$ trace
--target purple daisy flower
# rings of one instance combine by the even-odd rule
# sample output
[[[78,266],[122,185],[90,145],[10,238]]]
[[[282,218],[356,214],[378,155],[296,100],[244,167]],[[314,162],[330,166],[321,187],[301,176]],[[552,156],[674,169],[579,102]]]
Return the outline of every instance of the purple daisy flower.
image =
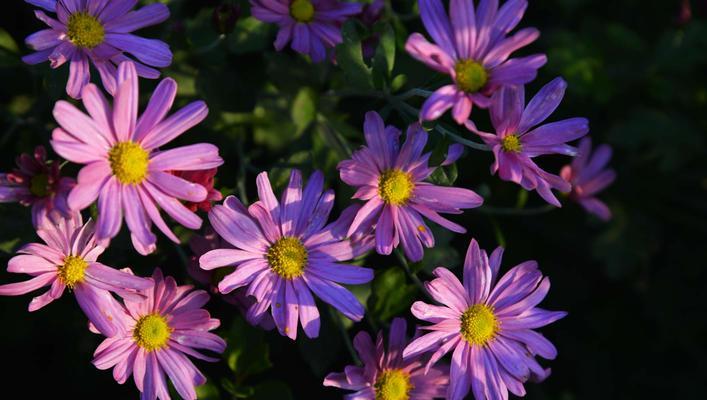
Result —
[[[246,294],[255,297],[256,303],[248,309],[247,318],[253,324],[258,324],[269,309],[281,335],[296,339],[299,320],[307,337],[313,338],[318,336],[320,325],[319,313],[311,292],[355,322],[364,316],[364,308],[352,293],[339,284],[363,284],[373,280],[373,270],[343,263],[357,257],[372,248],[372,239],[365,237],[346,238],[346,231],[359,207],[351,206],[344,210],[338,220],[325,226],[334,203],[334,190],[323,191],[324,176],[318,171],[311,176],[304,190],[300,171],[292,170],[289,183],[279,203],[274,194],[266,172],[259,174],[256,181],[260,200],[247,208],[234,196],[229,196],[222,205],[214,206],[208,217],[211,224],[218,234],[234,247],[209,251],[200,258],[201,268],[208,270],[225,266],[236,266],[236,270],[221,280],[218,286],[221,293],[225,294],[244,286],[248,287]]]
[[[413,33],[408,39],[405,47],[410,55],[436,71],[450,76],[455,83],[438,88],[424,103],[420,113],[421,120],[435,120],[452,107],[452,117],[460,124],[468,120],[474,104],[485,109],[490,105],[490,98],[498,89],[508,85],[522,85],[535,79],[538,69],[547,62],[546,55],[538,54],[520,58],[508,59],[513,52],[535,41],[540,34],[536,28],[524,28],[510,37],[506,37],[519,23],[527,7],[527,0],[509,0],[499,9],[499,0],[481,0],[476,10],[473,0],[450,0],[449,19],[440,0],[419,0],[420,14],[425,28],[436,44],[430,43],[420,33]]]
[[[544,369],[535,359],[535,354],[547,359],[554,359],[558,352],[552,343],[533,329],[547,325],[565,316],[565,312],[549,311],[535,307],[548,293],[550,286],[549,278],[542,276],[535,261],[526,261],[513,268],[496,282],[504,249],[499,247],[488,257],[485,251],[481,250],[476,241],[472,239],[465,259],[463,285],[448,269],[439,267],[432,273],[438,278],[424,284],[429,293],[441,306],[427,304],[419,301],[413,304],[411,311],[417,318],[435,324],[421,328],[430,332],[412,341],[404,350],[403,357],[407,359],[427,352],[434,351],[428,363],[428,367],[453,350],[447,399],[462,400],[471,389],[476,400],[508,398],[508,391],[518,396],[526,394],[523,385],[527,380],[541,381],[550,374],[550,369]]]
[[[26,206],[32,206],[32,223],[37,228],[46,221],[50,213],[57,211],[65,217],[71,217],[71,213],[67,203],[67,195],[75,184],[75,179],[68,177],[61,177],[59,163],[54,160],[47,160],[45,147],[37,146],[34,151],[33,155],[23,153],[16,159],[17,169],[10,173],[0,173],[0,202],[17,202]]]
[[[127,299],[142,297],[134,291],[151,288],[154,284],[151,280],[137,277],[117,270],[98,262],[97,258],[105,249],[96,242],[92,220],[83,225],[80,214],[76,213],[69,219],[55,217],[52,223],[47,222],[37,230],[37,234],[46,244],[34,243],[28,244],[17,250],[20,254],[9,260],[7,272],[29,274],[33,279],[23,282],[0,285],[0,295],[7,296],[22,295],[50,285],[49,290],[40,296],[33,298],[29,305],[29,312],[36,311],[62,296],[65,289],[72,290],[80,307],[89,319],[101,333],[109,337],[118,333],[114,321],[116,316],[111,305],[114,300],[110,291]]]
[[[434,247],[434,238],[431,231],[424,221],[424,217],[454,232],[462,233],[466,231],[463,227],[442,217],[439,213],[461,213],[461,209],[480,207],[483,202],[482,197],[468,189],[436,186],[423,181],[436,170],[427,165],[431,153],[422,153],[429,135],[418,123],[409,126],[404,144],[399,146],[400,130],[392,126],[385,127],[382,119],[376,112],[368,112],[365,117],[364,132],[367,145],[354,153],[352,159],[339,162],[340,178],[349,185],[358,187],[353,198],[364,200],[366,204],[359,210],[347,233],[364,232],[375,226],[376,250],[381,254],[390,254],[401,242],[406,256],[414,262],[423,258],[423,244],[428,248]],[[452,146],[448,157],[456,158],[460,155],[459,146]],[[447,159],[444,164],[451,163],[454,159]]]
[[[216,146],[202,143],[165,150],[159,149],[204,119],[209,111],[202,100],[192,103],[166,118],[176,95],[177,85],[171,78],[164,79],[155,90],[144,113],[138,119],[138,79],[133,62],[120,63],[117,77],[118,87],[112,108],[95,85],[89,84],[84,88],[82,100],[88,116],[66,101],[56,102],[54,116],[60,126],[54,130],[51,143],[55,151],[67,160],[85,165],[79,173],[77,186],[67,196],[70,209],[79,211],[89,206],[98,198],[97,240],[107,241],[119,233],[124,213],[134,246],[140,254],[148,254],[155,250],[156,236],[150,231],[153,221],[163,233],[175,243],[180,241],[167,226],[160,215],[158,205],[176,221],[190,229],[198,229],[203,221],[179,201],[200,202],[207,198],[208,192],[203,186],[176,176],[171,172],[178,171],[207,170],[223,164]]]
[[[612,150],[610,146],[604,144],[597,147],[592,155],[591,138],[583,138],[580,142],[578,154],[573,160],[571,164],[564,166],[559,175],[573,186],[569,195],[570,199],[577,202],[588,212],[595,215],[604,221],[610,220],[612,215],[607,205],[595,196],[614,182],[617,173],[612,169],[604,169],[612,157]]]
[[[375,345],[367,332],[359,332],[354,339],[354,346],[364,366],[347,366],[343,373],[331,373],[326,376],[323,384],[357,392],[345,396],[344,399],[367,400],[430,400],[436,398],[444,398],[449,380],[448,373],[448,366],[435,366],[427,371],[418,356],[403,360],[402,352],[407,342],[406,337],[406,321],[402,318],[395,318],[392,322],[388,340],[387,353],[384,347],[383,331],[379,332]]]
[[[172,59],[172,54],[167,44],[159,40],[142,38],[132,34],[133,31],[162,22],[169,17],[169,10],[164,4],[156,3],[148,5],[135,11],[131,11],[137,2],[136,0],[25,0],[26,2],[56,14],[58,21],[39,10],[35,10],[36,17],[50,27],[26,37],[26,44],[37,52],[23,57],[24,63],[36,64],[49,60],[52,68],[57,68],[68,61],[70,65],[70,73],[66,88],[68,95],[77,99],[81,97],[83,89],[90,81],[89,59],[97,69],[106,90],[112,94],[119,88],[116,79],[116,66],[123,61],[132,60],[128,55],[136,58],[135,64],[139,75],[146,78],[155,79],[160,75],[159,71],[148,66],[160,68],[170,66]]]
[[[277,23],[280,28],[274,43],[275,48],[280,51],[291,41],[292,49],[302,54],[310,56],[313,62],[321,62],[327,58],[327,50],[342,42],[340,27],[347,18],[361,12],[363,6],[358,3],[341,2],[336,0],[250,0],[252,15],[259,20],[268,23]]]
[[[585,136],[589,130],[588,120],[584,118],[572,118],[538,126],[557,108],[563,97],[567,84],[562,78],[556,78],[541,89],[525,107],[525,95],[523,86],[505,87],[494,96],[491,112],[491,120],[496,133],[492,134],[479,131],[472,121],[466,121],[466,127],[480,136],[483,141],[492,149],[496,160],[491,167],[491,174],[498,172],[501,179],[517,183],[527,190],[536,190],[540,196],[553,206],[562,207],[550,189],[556,189],[562,192],[570,192],[571,185],[559,176],[551,174],[541,169],[532,159],[537,156],[551,154],[576,155],[577,149],[565,143]]]
[[[193,400],[197,398],[194,386],[205,384],[206,378],[187,356],[213,362],[219,360],[202,354],[196,349],[204,349],[222,354],[226,347],[225,341],[215,334],[208,332],[220,326],[220,320],[211,318],[208,311],[202,308],[209,301],[209,295],[204,290],[192,290],[192,286],[178,286],[172,277],[164,277],[158,267],[153,274],[154,289],[145,292],[146,298],[139,300],[126,300],[124,306],[114,303],[120,311],[116,313],[116,323],[120,328],[118,334],[103,341],[95,351],[92,363],[100,370],[113,369],[114,379],[122,385],[132,375],[143,400],[170,399],[165,373],[182,399]]]

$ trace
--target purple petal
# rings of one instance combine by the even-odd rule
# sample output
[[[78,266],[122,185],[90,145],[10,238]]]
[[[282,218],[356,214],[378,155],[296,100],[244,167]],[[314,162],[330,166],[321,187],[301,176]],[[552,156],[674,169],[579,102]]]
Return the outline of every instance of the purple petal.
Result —
[[[117,48],[133,55],[140,61],[148,65],[160,68],[169,66],[172,61],[172,54],[168,45],[160,40],[148,39],[126,33],[107,33],[104,40],[109,44]]]
[[[144,134],[141,144],[145,148],[149,150],[159,147],[171,141],[180,135],[204,120],[208,114],[208,109],[206,105],[203,101],[195,101],[182,108],[167,118],[163,120],[147,133]]]
[[[526,132],[535,126],[547,119],[555,110],[559,105],[564,95],[567,85],[566,81],[561,78],[556,78],[541,89],[531,100],[523,112],[519,127],[519,132]]]

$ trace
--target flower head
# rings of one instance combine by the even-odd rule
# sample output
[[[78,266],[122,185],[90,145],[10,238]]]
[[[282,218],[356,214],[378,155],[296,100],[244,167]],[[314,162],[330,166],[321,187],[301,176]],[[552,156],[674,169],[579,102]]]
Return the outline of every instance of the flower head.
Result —
[[[572,185],[572,189],[569,195],[570,199],[577,202],[588,212],[605,221],[611,220],[611,211],[605,203],[597,198],[596,195],[610,185],[617,178],[614,170],[605,168],[611,158],[612,150],[608,145],[599,145],[592,154],[591,138],[583,138],[580,143],[577,156],[573,159],[572,163],[562,168],[560,176]]]
[[[206,212],[210,211],[212,207],[212,203],[223,199],[223,196],[220,191],[214,188],[214,178],[217,172],[217,168],[211,168],[213,169],[194,171],[176,171],[172,174],[187,181],[201,185],[207,190],[207,198],[200,202],[185,202],[185,206],[192,212],[199,210]]]
[[[319,313],[311,292],[349,318],[358,322],[363,316],[364,308],[352,293],[339,284],[365,284],[373,279],[372,269],[342,263],[360,256],[372,247],[372,241],[368,236],[346,239],[346,231],[358,209],[356,205],[345,209],[339,219],[327,225],[328,218],[334,203],[334,192],[330,190],[323,191],[324,178],[321,172],[314,172],[303,191],[302,175],[298,170],[293,170],[288,185],[278,203],[265,172],[258,175],[256,183],[260,200],[247,208],[234,196],[227,197],[222,205],[214,206],[208,217],[215,231],[234,248],[223,248],[209,251],[200,258],[201,269],[209,270],[225,266],[235,266],[235,270],[220,281],[218,289],[225,294],[241,287],[247,287],[246,295],[255,297],[256,302],[248,311],[247,317],[252,324],[258,324],[269,309],[280,333],[295,340],[300,320],[306,335],[311,338],[318,336],[320,324]]]
[[[56,160],[47,160],[46,151],[43,146],[37,146],[32,155],[22,153],[16,160],[17,168],[10,173],[0,175],[0,202],[18,202],[23,205],[32,207],[32,219],[34,227],[38,227],[46,221],[50,213],[56,211],[68,218],[71,214],[66,199],[69,192],[75,184],[75,179],[61,176],[59,164]]]
[[[522,85],[535,79],[538,69],[546,63],[546,55],[538,54],[520,58],[508,59],[513,52],[535,41],[539,35],[538,30],[533,28],[521,29],[512,36],[506,37],[519,23],[527,7],[527,0],[507,0],[499,9],[498,0],[481,0],[476,8],[473,0],[451,0],[448,18],[441,0],[419,0],[420,14],[425,28],[435,43],[429,43],[420,33],[413,33],[408,39],[405,47],[410,55],[434,70],[450,76],[454,83],[439,88],[424,103],[420,114],[421,120],[435,120],[452,107],[452,117],[460,124],[468,120],[474,104],[485,109],[490,105],[490,97],[500,88],[510,85]]]
[[[35,11],[35,16],[49,27],[25,38],[27,45],[38,52],[23,57],[23,61],[29,64],[36,64],[49,60],[52,68],[57,68],[67,62],[70,62],[70,73],[66,88],[68,95],[74,98],[80,98],[84,88],[90,81],[89,59],[98,71],[105,89],[113,95],[120,86],[116,80],[116,66],[123,61],[137,59],[136,64],[137,71],[140,76],[153,79],[157,78],[160,72],[150,67],[166,67],[171,64],[172,54],[167,44],[162,41],[135,36],[132,32],[141,28],[157,24],[167,19],[170,11],[164,4],[156,3],[148,5],[135,11],[131,11],[136,2],[119,0],[115,1],[95,0],[24,0],[29,3],[56,14],[56,20],[40,10]]]
[[[549,359],[555,359],[557,351],[551,342],[533,329],[547,325],[565,316],[565,312],[549,311],[535,307],[543,300],[550,288],[549,278],[543,277],[534,261],[524,262],[513,268],[497,281],[503,250],[500,246],[488,257],[485,251],[481,250],[476,241],[472,239],[464,261],[463,284],[448,270],[442,267],[435,269],[433,273],[437,278],[425,284],[429,293],[441,306],[427,304],[419,301],[413,304],[411,311],[417,318],[434,324],[421,328],[430,332],[414,340],[405,348],[403,355],[406,360],[427,352],[434,351],[427,365],[428,369],[448,352],[453,351],[447,400],[462,400],[471,389],[476,400],[507,398],[507,390],[520,397],[526,393],[523,384],[530,379],[539,381],[547,377],[551,370],[542,368],[535,359],[536,355]]]
[[[353,197],[367,202],[359,211],[348,230],[349,234],[366,231],[375,225],[376,249],[381,254],[389,254],[401,243],[406,255],[413,261],[419,261],[423,255],[423,244],[429,248],[434,246],[434,238],[431,231],[424,221],[424,217],[454,232],[465,233],[465,228],[442,217],[440,213],[461,213],[461,209],[474,208],[482,205],[483,199],[471,190],[451,187],[443,187],[424,182],[436,169],[428,166],[430,153],[423,154],[428,135],[417,123],[408,128],[405,143],[400,147],[399,142],[400,130],[391,126],[385,127],[382,119],[376,112],[367,112],[363,130],[367,145],[353,154],[352,159],[343,161],[338,166],[343,182],[358,188]],[[455,158],[460,154],[454,150]]]
[[[116,324],[120,329],[115,336],[105,339],[94,352],[93,365],[102,370],[113,368],[114,379],[122,384],[132,375],[143,400],[170,399],[165,373],[178,393],[183,399],[196,400],[195,387],[205,383],[206,379],[187,356],[213,362],[218,361],[201,353],[196,349],[203,349],[219,353],[225,351],[226,343],[218,335],[208,332],[220,326],[219,320],[211,318],[209,312],[202,308],[210,298],[204,290],[194,290],[189,286],[178,286],[173,278],[164,276],[158,267],[152,277],[155,282],[154,288],[144,292],[145,299],[126,299],[124,306],[117,303]]]
[[[97,243],[94,234],[94,223],[90,221],[83,225],[80,214],[76,213],[71,218],[64,218],[53,215],[52,220],[44,223],[36,232],[46,244],[35,243],[27,244],[18,250],[19,255],[12,258],[8,264],[8,272],[28,274],[33,278],[24,282],[0,285],[0,295],[15,296],[25,294],[49,286],[50,290],[31,300],[28,311],[36,311],[60,297],[67,288],[74,293],[79,306],[100,332],[107,336],[113,336],[116,332],[112,292],[127,299],[141,297],[136,291],[150,288],[154,285],[151,280],[137,277],[114,269],[97,261],[98,257],[105,249]]]
[[[112,108],[95,85],[88,84],[83,91],[83,103],[89,114],[85,114],[69,103],[61,100],[55,105],[54,116],[60,126],[54,130],[51,143],[55,151],[69,161],[85,165],[79,173],[77,186],[68,195],[68,205],[73,210],[82,210],[98,199],[97,239],[103,241],[113,238],[121,228],[123,214],[130,230],[133,245],[140,254],[148,254],[155,250],[156,237],[151,231],[152,222],[170,239],[179,244],[178,239],[165,223],[160,214],[158,206],[178,222],[191,229],[198,229],[203,221],[179,201],[202,202],[208,197],[208,190],[202,186],[173,175],[175,171],[209,170],[223,164],[216,146],[202,143],[165,150],[160,148],[203,120],[209,111],[201,100],[190,104],[166,118],[176,94],[177,86],[174,80],[167,78],[158,85],[144,113],[138,119],[138,79],[133,62],[123,62],[118,69],[118,88]]]
[[[391,325],[388,341],[387,352],[384,347],[383,332],[379,332],[375,345],[367,332],[359,332],[354,339],[354,346],[364,366],[347,366],[343,373],[329,373],[324,381],[324,385],[336,387],[357,392],[345,397],[361,400],[430,400],[434,398],[443,398],[446,392],[449,379],[447,371],[448,366],[437,366],[426,371],[419,357],[413,357],[403,360],[402,352],[407,342],[406,335],[406,321],[402,318],[395,318]]]
[[[362,8],[362,4],[329,0],[251,0],[251,12],[254,17],[266,23],[275,23],[279,25],[280,29],[274,44],[276,49],[280,51],[291,41],[292,49],[304,55],[309,55],[314,62],[321,62],[327,58],[327,51],[342,42],[340,28],[342,24],[348,17],[358,14]]]
[[[506,87],[495,94],[491,108],[491,120],[496,133],[492,134],[479,131],[471,120],[466,122],[466,127],[479,135],[484,142],[493,150],[495,161],[491,168],[491,174],[498,172],[501,179],[517,183],[527,190],[536,190],[541,197],[551,204],[560,207],[560,203],[550,189],[566,192],[570,191],[570,184],[560,177],[542,170],[532,159],[538,156],[552,154],[576,155],[576,148],[565,143],[585,136],[590,129],[586,118],[571,118],[556,122],[540,125],[559,105],[563,97],[567,84],[562,78],[556,78],[541,89],[526,106],[523,86]]]

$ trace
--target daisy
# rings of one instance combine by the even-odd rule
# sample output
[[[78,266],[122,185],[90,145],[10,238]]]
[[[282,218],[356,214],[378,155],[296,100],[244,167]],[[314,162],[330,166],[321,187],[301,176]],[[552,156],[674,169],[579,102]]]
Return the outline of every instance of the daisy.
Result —
[[[447,367],[437,366],[427,371],[418,356],[403,360],[402,351],[406,344],[406,321],[402,318],[395,318],[392,322],[388,340],[387,353],[384,348],[383,331],[379,332],[375,345],[367,332],[359,332],[354,339],[353,344],[363,364],[363,367],[350,365],[345,368],[344,372],[328,374],[324,380],[324,385],[356,391],[344,398],[360,400],[430,400],[436,398],[444,398],[449,380]]]
[[[434,351],[428,363],[428,367],[436,362],[448,352],[453,351],[447,400],[462,400],[471,387],[475,400],[508,398],[508,391],[520,397],[526,393],[522,384],[529,380],[540,381],[550,375],[550,369],[544,369],[535,359],[535,354],[547,359],[554,359],[558,352],[552,343],[533,329],[547,325],[565,316],[565,312],[546,311],[535,306],[543,300],[550,288],[549,278],[542,276],[535,261],[524,262],[513,268],[497,281],[503,250],[500,246],[488,257],[485,251],[481,250],[476,241],[472,239],[464,263],[463,284],[447,269],[440,267],[433,272],[437,278],[425,285],[432,298],[443,305],[431,305],[418,301],[413,304],[411,311],[417,318],[434,324],[421,328],[430,332],[412,341],[403,352],[403,358],[408,359],[430,351]]]
[[[174,171],[173,174],[187,181],[201,185],[207,190],[207,198],[200,202],[185,202],[185,205],[190,211],[195,212],[199,210],[206,212],[210,211],[212,207],[212,203],[223,199],[222,193],[218,190],[214,188],[214,179],[217,172],[217,168],[213,168],[208,170],[188,171]]]
[[[260,200],[247,208],[234,196],[227,197],[223,204],[215,206],[209,214],[211,224],[218,234],[234,247],[209,251],[200,258],[201,269],[209,270],[225,266],[236,266],[235,270],[220,281],[218,288],[223,295],[247,285],[246,295],[255,297],[256,302],[248,311],[247,317],[252,324],[258,324],[269,309],[281,335],[296,339],[299,320],[307,337],[313,338],[318,336],[320,324],[319,312],[311,292],[355,322],[364,316],[364,308],[351,292],[339,284],[363,284],[373,280],[373,270],[343,263],[359,256],[373,247],[369,237],[346,238],[346,231],[359,207],[351,206],[343,211],[338,220],[326,225],[329,215],[334,204],[334,193],[331,189],[323,192],[323,174],[318,171],[313,174],[303,191],[301,171],[292,170],[289,183],[279,202],[274,194],[266,172],[259,174],[256,181]]]
[[[37,146],[32,155],[23,153],[15,160],[18,168],[9,173],[0,173],[0,202],[18,202],[23,205],[32,207],[32,222],[36,228],[46,221],[50,213],[56,210],[65,217],[70,217],[71,213],[66,200],[68,194],[75,184],[75,179],[61,176],[59,163],[55,160],[47,160],[46,151],[43,146]]]
[[[291,41],[291,48],[301,54],[310,56],[313,62],[321,62],[327,58],[327,50],[333,48],[342,41],[340,27],[346,19],[361,12],[363,6],[358,3],[341,2],[336,0],[250,0],[252,15],[259,20],[268,23],[277,23],[280,28],[274,43],[275,48],[280,51]]]
[[[563,98],[567,84],[562,78],[556,78],[541,89],[525,107],[525,89],[521,86],[505,87],[494,96],[491,112],[491,121],[496,132],[492,134],[478,130],[472,121],[466,121],[466,127],[480,136],[483,141],[491,148],[496,159],[491,168],[491,174],[498,172],[501,179],[517,183],[527,190],[536,190],[541,197],[552,205],[561,206],[551,189],[555,189],[564,192],[569,192],[571,187],[569,183],[559,176],[545,172],[532,159],[538,156],[551,154],[576,155],[576,148],[565,143],[585,136],[589,130],[589,121],[584,118],[572,118],[541,125],[558,106]]]
[[[169,17],[169,10],[164,4],[154,3],[131,12],[137,1],[130,0],[25,0],[26,2],[56,14],[56,19],[49,16],[39,9],[35,11],[36,17],[47,25],[48,29],[41,30],[27,37],[25,41],[28,46],[37,52],[23,57],[23,61],[28,64],[36,64],[49,60],[52,68],[57,68],[69,61],[70,67],[69,79],[66,88],[68,95],[74,98],[80,98],[84,88],[90,81],[90,73],[89,60],[98,71],[105,89],[112,94],[119,88],[115,78],[116,66],[123,61],[136,59],[135,64],[139,75],[146,78],[156,79],[160,74],[154,67],[160,68],[170,66],[172,59],[172,54],[167,44],[159,40],[143,38],[132,34],[133,31],[162,22]]]
[[[424,182],[435,170],[427,165],[431,153],[422,153],[429,135],[417,123],[408,128],[405,143],[399,147],[400,130],[391,126],[385,127],[382,119],[376,112],[368,112],[365,117],[364,132],[367,145],[353,154],[352,159],[343,161],[338,166],[341,179],[349,185],[357,187],[354,198],[366,201],[365,205],[359,210],[348,231],[349,235],[375,226],[376,250],[381,254],[389,254],[401,243],[407,257],[413,261],[420,261],[423,256],[423,245],[428,248],[434,247],[434,237],[422,217],[424,217],[454,232],[465,233],[465,228],[442,217],[439,213],[461,213],[461,209],[475,208],[483,204],[483,199],[471,190],[452,187],[443,187]],[[450,156],[459,157],[458,145],[450,148]],[[445,165],[454,160],[446,160]]]
[[[219,360],[202,354],[196,349],[204,349],[222,354],[226,347],[224,340],[209,331],[216,329],[220,324],[219,320],[211,318],[209,312],[202,308],[209,300],[209,295],[203,290],[192,290],[192,286],[178,286],[172,277],[164,277],[158,267],[152,277],[155,283],[154,288],[145,292],[146,298],[138,300],[126,299],[124,306],[114,302],[119,310],[116,314],[117,324],[120,328],[118,334],[103,341],[95,351],[92,363],[100,370],[113,368],[113,376],[118,383],[123,384],[132,375],[143,400],[170,399],[165,373],[181,398],[189,400],[197,399],[195,387],[206,383],[206,378],[195,366],[188,356],[212,362]]]
[[[118,88],[112,108],[95,85],[88,84],[83,92],[83,103],[89,115],[85,114],[66,101],[58,101],[54,109],[54,116],[60,126],[53,131],[51,144],[56,152],[67,160],[85,165],[79,173],[77,186],[68,195],[68,205],[73,210],[82,210],[98,199],[97,240],[106,241],[116,236],[121,227],[123,215],[130,231],[133,245],[140,254],[149,254],[155,250],[156,237],[151,231],[152,222],[172,241],[179,243],[178,239],[165,223],[160,214],[158,206],[178,222],[190,229],[198,229],[203,221],[179,201],[200,202],[207,198],[208,192],[202,185],[190,182],[172,174],[177,171],[207,170],[223,164],[216,146],[202,143],[165,150],[159,149],[204,119],[209,111],[202,101],[192,103],[166,118],[177,91],[176,82],[169,78],[163,80],[155,90],[144,113],[138,119],[138,79],[133,62],[120,63],[117,76]]]
[[[451,0],[448,17],[440,0],[419,0],[420,13],[424,26],[435,43],[430,43],[420,33],[414,33],[408,38],[405,48],[410,55],[436,71],[450,76],[453,82],[436,90],[424,103],[420,113],[421,120],[435,120],[451,107],[454,120],[460,125],[469,119],[473,104],[486,109],[490,104],[490,97],[500,88],[510,85],[522,85],[535,79],[538,69],[547,62],[546,55],[538,54],[520,58],[508,59],[513,52],[535,41],[539,35],[539,30],[532,28],[521,29],[511,37],[507,36],[519,23],[527,7],[527,0],[508,0],[499,8],[499,0],[481,0],[475,9],[474,0]]]
[[[154,284],[151,280],[137,277],[114,269],[97,261],[98,256],[105,250],[95,239],[93,221],[83,224],[80,214],[76,213],[70,218],[56,218],[37,229],[37,234],[47,244],[33,243],[27,244],[18,250],[19,255],[12,258],[8,264],[7,272],[29,274],[33,279],[23,282],[0,285],[0,296],[15,296],[25,294],[49,286],[49,290],[40,296],[33,298],[29,305],[29,312],[35,311],[60,298],[66,288],[73,292],[80,307],[89,319],[102,334],[110,337],[117,333],[114,321],[116,317],[111,306],[112,292],[127,299],[141,297],[134,291],[151,288]]]

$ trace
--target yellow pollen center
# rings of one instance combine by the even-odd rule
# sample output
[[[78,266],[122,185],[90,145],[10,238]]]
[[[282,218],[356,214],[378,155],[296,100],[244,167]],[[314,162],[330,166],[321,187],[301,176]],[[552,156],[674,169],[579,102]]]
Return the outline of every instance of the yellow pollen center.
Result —
[[[506,152],[510,152],[519,153],[522,149],[522,145],[520,140],[518,136],[514,134],[506,136],[502,140],[501,145],[502,149]]]
[[[455,67],[457,87],[468,93],[473,93],[477,92],[485,86],[488,81],[488,74],[484,67],[479,63],[473,60],[461,60],[456,63]]]
[[[308,254],[306,249],[299,239],[292,237],[282,237],[269,248],[266,255],[269,265],[273,271],[283,278],[288,279],[292,279],[302,275],[307,264]]]
[[[405,204],[411,196],[415,186],[412,179],[411,175],[398,169],[391,169],[382,173],[379,179],[378,188],[379,195],[387,204],[401,205]]]
[[[409,400],[409,392],[413,389],[413,385],[411,384],[409,374],[399,369],[390,369],[382,372],[378,377],[374,385],[375,393],[375,400]]]
[[[109,152],[108,157],[113,174],[122,184],[137,184],[143,181],[147,174],[149,161],[149,153],[142,148],[139,144],[129,141],[117,143]]]
[[[67,27],[67,35],[73,44],[79,47],[91,49],[104,42],[105,34],[105,30],[97,18],[85,12],[78,12],[70,15]]]
[[[80,257],[72,255],[65,257],[63,265],[58,267],[58,278],[64,285],[70,289],[74,288],[76,284],[81,283],[84,279],[85,270],[88,266],[88,263]]]
[[[48,196],[51,192],[51,188],[49,186],[49,176],[46,174],[40,174],[32,177],[30,181],[29,189],[31,194],[37,197],[44,197]]]
[[[290,15],[297,21],[303,23],[307,23],[313,20],[315,10],[312,4],[309,0],[294,0],[290,5]]]
[[[149,352],[160,349],[166,346],[172,331],[164,317],[158,314],[149,314],[140,318],[136,324],[133,331],[133,338],[136,344]]]
[[[461,335],[469,344],[483,346],[496,335],[499,325],[491,307],[483,304],[476,304],[467,309],[461,316]]]

